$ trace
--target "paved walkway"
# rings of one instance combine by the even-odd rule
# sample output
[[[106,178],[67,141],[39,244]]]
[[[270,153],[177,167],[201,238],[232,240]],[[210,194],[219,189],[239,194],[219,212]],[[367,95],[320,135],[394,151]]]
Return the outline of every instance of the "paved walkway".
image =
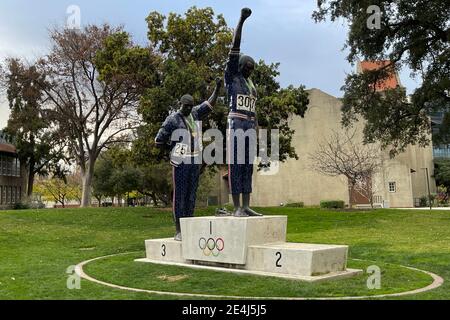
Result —
[[[424,207],[420,208],[393,208],[391,209],[408,210],[428,210],[429,212],[430,208],[428,207]],[[450,207],[433,207],[432,210],[436,210],[441,211],[445,210],[450,211]]]

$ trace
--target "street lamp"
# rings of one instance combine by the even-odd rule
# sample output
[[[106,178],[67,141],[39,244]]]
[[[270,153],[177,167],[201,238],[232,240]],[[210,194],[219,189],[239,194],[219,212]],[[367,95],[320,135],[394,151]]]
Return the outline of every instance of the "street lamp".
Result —
[[[429,174],[428,168],[426,167],[427,168],[422,168],[420,169],[426,170],[427,185],[428,191],[428,197],[430,206],[430,210],[432,210],[432,206],[431,193],[430,189]]]

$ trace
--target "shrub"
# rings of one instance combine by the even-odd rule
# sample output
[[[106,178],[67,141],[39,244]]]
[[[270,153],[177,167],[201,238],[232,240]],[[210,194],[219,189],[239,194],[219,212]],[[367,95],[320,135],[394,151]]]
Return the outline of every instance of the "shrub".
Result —
[[[29,203],[23,202],[17,202],[19,203],[15,203],[13,207],[14,210],[23,210],[30,209],[30,207]]]
[[[345,205],[345,202],[341,200],[324,200],[320,202],[320,206],[321,208],[334,209],[343,209]]]
[[[446,187],[442,185],[438,187],[437,192],[436,199],[439,205],[444,205],[448,204],[449,200],[449,195],[447,187]]]
[[[428,196],[422,196],[419,201],[419,206],[422,207],[427,207],[428,205]]]
[[[295,202],[293,203],[289,203],[285,205],[285,207],[296,208],[302,208],[304,207],[304,203],[302,202]]]

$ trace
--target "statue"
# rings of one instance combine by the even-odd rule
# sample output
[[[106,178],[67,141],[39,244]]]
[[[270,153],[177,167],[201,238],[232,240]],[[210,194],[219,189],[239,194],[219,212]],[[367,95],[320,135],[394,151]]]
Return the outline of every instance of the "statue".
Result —
[[[248,7],[241,10],[241,16],[235,32],[231,49],[225,73],[225,80],[228,93],[230,100],[230,111],[228,117],[228,132],[241,129],[245,132],[249,130],[256,130],[257,126],[256,110],[257,90],[250,77],[255,67],[255,61],[249,56],[240,54],[240,48],[243,25],[246,19],[251,16],[252,12]],[[262,216],[249,207],[252,190],[253,159],[250,159],[250,144],[256,148],[257,141],[250,140],[245,146],[245,163],[241,164],[237,163],[237,144],[235,139],[234,143],[234,150],[231,150],[234,159],[229,159],[228,170],[229,188],[232,195],[234,210],[233,215],[237,217]],[[228,135],[228,148],[231,148],[231,139],[234,139]],[[242,207],[240,203],[240,196],[242,193]]]
[[[173,168],[173,215],[176,228],[175,240],[182,241],[180,222],[180,218],[187,217],[192,217],[194,213],[195,204],[201,165],[202,142],[201,131],[201,121],[211,112],[213,107],[216,103],[220,89],[222,85],[222,80],[217,77],[215,90],[209,99],[201,104],[194,107],[194,98],[190,95],[184,95],[180,100],[179,104],[181,108],[179,111],[168,116],[158,133],[155,141],[157,146],[161,148],[170,148],[171,152],[170,162]],[[172,141],[172,134],[179,129],[184,130],[187,134],[175,141]]]

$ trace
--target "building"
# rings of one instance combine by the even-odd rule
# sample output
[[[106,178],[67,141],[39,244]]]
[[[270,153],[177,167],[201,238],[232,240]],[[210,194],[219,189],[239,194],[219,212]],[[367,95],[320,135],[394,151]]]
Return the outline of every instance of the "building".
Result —
[[[307,205],[318,205],[321,200],[344,200],[347,204],[349,200],[349,185],[344,177],[332,177],[320,174],[312,169],[312,164],[309,155],[315,152],[317,146],[327,139],[333,132],[343,132],[341,125],[341,109],[342,101],[316,88],[309,90],[310,105],[304,119],[297,116],[291,120],[291,127],[296,131],[292,142],[299,156],[299,160],[291,159],[280,165],[278,175],[263,175],[255,172],[253,185],[252,206],[274,206],[294,202],[303,202]],[[415,146],[409,146],[405,152],[390,160],[388,152],[379,151],[383,161],[382,169],[373,177],[373,186],[375,203],[388,205],[392,207],[412,207],[417,203],[419,198],[428,194],[426,172],[425,168],[428,168],[429,179],[431,187],[431,192],[437,192],[433,176],[433,160],[432,147],[422,148]],[[367,205],[369,200],[360,197],[354,197],[356,204]],[[363,132],[361,123],[357,129],[361,138]]]
[[[24,196],[24,194],[26,187],[25,171],[18,158],[16,148],[13,143],[13,139],[2,131],[0,131],[0,209],[7,209],[12,208],[15,204],[20,202]]]
[[[434,144],[433,146],[433,150],[434,158],[441,158],[450,159],[450,144],[446,145],[440,144]],[[445,116],[444,111],[441,111],[431,114],[431,119],[433,135],[438,134],[439,130],[439,127],[441,127]],[[447,112],[450,112],[450,109],[447,109]]]

